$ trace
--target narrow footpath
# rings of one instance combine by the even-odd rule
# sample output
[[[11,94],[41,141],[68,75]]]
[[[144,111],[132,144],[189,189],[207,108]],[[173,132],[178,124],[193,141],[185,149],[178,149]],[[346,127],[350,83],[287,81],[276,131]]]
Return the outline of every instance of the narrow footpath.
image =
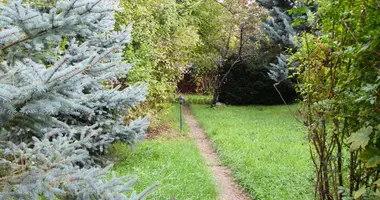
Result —
[[[220,187],[220,194],[218,200],[249,200],[251,199],[244,191],[234,180],[231,174],[231,170],[228,168],[221,165],[217,155],[213,149],[212,144],[205,134],[204,130],[200,127],[198,122],[192,114],[190,109],[186,105],[184,110],[186,121],[190,129],[190,133],[191,137],[195,138],[197,146],[200,150],[202,156],[203,156],[210,171],[212,171],[219,187]]]

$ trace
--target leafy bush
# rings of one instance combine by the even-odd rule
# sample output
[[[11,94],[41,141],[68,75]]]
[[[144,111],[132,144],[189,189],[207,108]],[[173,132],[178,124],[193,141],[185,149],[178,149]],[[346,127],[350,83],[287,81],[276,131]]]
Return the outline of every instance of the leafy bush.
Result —
[[[268,76],[269,69],[262,67],[257,68],[250,66],[248,63],[244,62],[236,65],[230,72],[222,86],[220,95],[219,100],[224,103],[232,105],[244,105],[255,104],[264,105],[285,104],[274,86],[276,82]],[[276,86],[287,103],[294,102],[297,96],[294,86],[291,80],[285,80]]]
[[[315,167],[316,191],[317,199],[379,199],[380,195],[379,191],[380,181],[379,177],[380,161],[380,109],[379,105],[380,85],[380,58],[379,54],[380,44],[380,11],[379,2],[374,0],[365,1],[337,0],[326,1],[320,0],[314,1],[318,6],[318,12],[313,14],[318,25],[318,34],[302,33],[297,40],[302,43],[302,47],[292,56],[291,60],[300,62],[298,88],[303,99],[301,111],[304,122],[308,128],[312,160]]]
[[[128,61],[135,64],[134,68],[128,73],[128,80],[132,83],[144,82],[148,84],[148,90],[147,101],[136,111],[136,115],[149,114],[156,117],[159,112],[165,112],[170,106],[170,102],[176,90],[177,84],[182,78],[181,74],[188,65],[193,57],[194,52],[200,43],[197,27],[192,23],[193,17],[188,14],[187,6],[194,4],[196,2],[181,2],[173,0],[139,0],[133,1],[121,0],[121,6],[125,9],[121,12],[117,13],[116,17],[118,25],[125,25],[133,22],[135,31],[132,34],[132,42],[128,44],[123,53]]]

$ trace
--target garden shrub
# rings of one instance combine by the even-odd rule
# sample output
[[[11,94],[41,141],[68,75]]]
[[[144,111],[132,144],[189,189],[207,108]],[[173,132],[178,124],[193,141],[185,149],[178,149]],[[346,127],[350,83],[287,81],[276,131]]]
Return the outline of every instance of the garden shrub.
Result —
[[[318,9],[317,13],[307,13],[310,18],[306,20],[317,24],[314,34],[305,32],[299,35],[297,39],[302,45],[289,60],[299,62],[299,83],[297,87],[303,99],[300,111],[303,123],[307,126],[311,157],[315,168],[315,199],[380,199],[379,189],[380,183],[380,104],[379,100],[380,94],[380,7],[379,1],[373,0],[360,1],[350,0],[318,0],[314,2]],[[293,12],[305,14],[306,10],[293,10]]]
[[[269,70],[264,67],[258,67],[250,66],[250,63],[243,62],[236,65],[230,72],[222,86],[220,95],[219,100],[224,103],[232,105],[247,105],[252,104],[263,105],[267,105],[284,104],[284,103],[279,94],[274,87],[275,81],[271,79],[268,75]],[[295,101],[297,97],[297,94],[294,87],[294,83],[290,80],[285,80],[276,86],[287,103],[291,103]]]

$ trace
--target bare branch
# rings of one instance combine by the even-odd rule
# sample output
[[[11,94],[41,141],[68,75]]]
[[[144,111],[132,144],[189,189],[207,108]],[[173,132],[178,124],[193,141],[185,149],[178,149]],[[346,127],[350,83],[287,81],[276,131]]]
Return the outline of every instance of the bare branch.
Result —
[[[233,15],[237,14],[235,13],[237,12],[233,12],[232,9],[232,4],[234,1],[234,0],[229,3],[229,5],[226,5],[221,2],[217,1],[219,0],[213,0],[220,5]]]

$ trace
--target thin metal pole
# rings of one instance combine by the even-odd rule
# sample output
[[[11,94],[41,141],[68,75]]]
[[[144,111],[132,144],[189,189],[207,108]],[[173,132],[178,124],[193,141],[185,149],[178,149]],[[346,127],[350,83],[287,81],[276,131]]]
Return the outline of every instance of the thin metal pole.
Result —
[[[180,103],[180,130],[182,134],[183,123],[182,125],[182,103]]]
[[[180,132],[182,133],[183,128],[183,124],[182,109],[183,101],[184,99],[182,95],[179,97],[180,109]]]

